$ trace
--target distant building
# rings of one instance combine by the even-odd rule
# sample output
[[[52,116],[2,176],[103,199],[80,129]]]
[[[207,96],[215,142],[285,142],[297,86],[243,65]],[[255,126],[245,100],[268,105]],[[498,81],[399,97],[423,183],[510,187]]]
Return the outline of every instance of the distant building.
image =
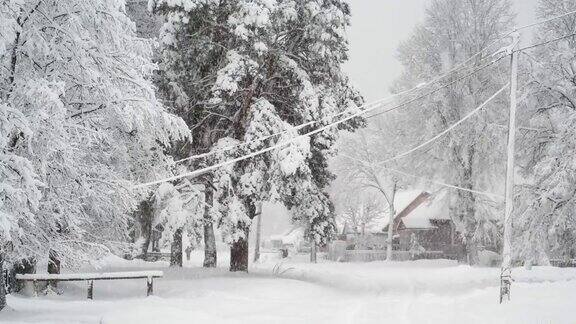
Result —
[[[462,243],[456,230],[454,222],[450,218],[448,202],[445,195],[438,195],[434,196],[427,192],[410,192],[406,194],[414,198],[401,209],[396,216],[393,224],[394,228],[396,248],[401,251],[411,251],[415,242],[426,251],[433,252],[442,252],[445,256],[454,257],[463,249]],[[382,229],[383,233],[388,231],[388,223]]]
[[[275,249],[287,249],[300,252],[306,251],[308,249],[308,245],[304,237],[304,229],[301,227],[294,227],[279,235],[273,235],[263,242],[264,244],[264,248]]]
[[[395,199],[395,208],[397,212],[393,224],[394,228],[393,247],[395,259],[402,260],[410,258],[446,258],[459,259],[463,257],[464,247],[453,222],[450,217],[448,199],[447,194],[433,195],[427,192],[415,190],[397,192]],[[344,260],[384,260],[388,230],[389,217],[387,215],[371,223],[365,234],[354,233],[348,224],[342,224],[342,231],[340,237],[340,246],[345,243],[348,256],[339,256]],[[352,255],[359,252],[363,256]]]

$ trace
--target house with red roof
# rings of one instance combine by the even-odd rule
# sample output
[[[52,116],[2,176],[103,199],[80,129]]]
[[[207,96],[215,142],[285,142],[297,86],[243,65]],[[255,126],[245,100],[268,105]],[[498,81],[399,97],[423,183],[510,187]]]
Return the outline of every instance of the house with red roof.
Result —
[[[464,252],[464,246],[450,215],[448,197],[447,193],[443,192],[432,194],[428,192],[419,190],[408,190],[397,192],[394,203],[397,213],[393,221],[394,231],[394,252],[398,255],[411,252],[413,257],[422,258],[450,258],[454,259],[461,258]],[[370,224],[368,232],[369,239],[359,234],[352,233],[345,225],[341,238],[346,241],[348,250],[371,250],[376,252],[385,250],[388,229],[389,217],[385,216]],[[370,242],[370,244],[358,244],[358,242]]]
[[[447,195],[442,193],[433,195],[424,191],[409,191],[399,193],[397,208],[398,212],[394,220],[394,236],[395,246],[397,250],[406,251],[413,249],[416,244],[421,247],[423,251],[440,253],[445,257],[456,257],[457,254],[464,249],[461,239],[456,230],[455,225],[450,216]],[[382,232],[387,233],[388,229],[388,221],[382,228]]]

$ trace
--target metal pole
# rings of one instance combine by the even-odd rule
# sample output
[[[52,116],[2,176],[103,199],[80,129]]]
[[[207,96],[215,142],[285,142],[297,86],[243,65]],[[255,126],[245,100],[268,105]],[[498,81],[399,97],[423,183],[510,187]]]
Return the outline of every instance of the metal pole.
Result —
[[[513,42],[509,50],[511,57],[510,105],[507,153],[506,180],[505,197],[505,204],[503,244],[501,272],[500,303],[510,299],[511,275],[511,245],[512,237],[511,218],[513,210],[514,181],[515,141],[516,121],[517,95],[518,52],[516,52],[519,41],[519,35],[516,31],[513,35]]]

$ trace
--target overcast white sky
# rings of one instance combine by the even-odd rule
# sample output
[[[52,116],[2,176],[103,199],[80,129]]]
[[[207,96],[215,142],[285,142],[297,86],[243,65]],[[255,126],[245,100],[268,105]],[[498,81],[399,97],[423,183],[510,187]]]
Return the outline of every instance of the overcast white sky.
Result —
[[[423,20],[425,13],[425,8],[432,0],[348,0],[352,10],[352,24],[348,32],[350,44],[350,61],[345,65],[345,70],[362,93],[367,101],[372,101],[386,96],[389,88],[393,81],[400,74],[401,69],[395,58],[396,49],[401,41],[407,39],[416,25]],[[534,14],[538,0],[514,0],[518,26],[531,22],[535,19]]]

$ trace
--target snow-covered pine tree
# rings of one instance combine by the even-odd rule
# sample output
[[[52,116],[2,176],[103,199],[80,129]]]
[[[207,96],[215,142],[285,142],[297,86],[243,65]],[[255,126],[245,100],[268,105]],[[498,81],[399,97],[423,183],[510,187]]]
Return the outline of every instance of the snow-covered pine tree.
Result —
[[[47,259],[49,252],[53,259],[66,265],[75,265],[111,251],[120,251],[126,243],[128,214],[134,209],[139,193],[131,189],[132,184],[157,176],[154,166],[171,161],[164,153],[172,140],[185,140],[190,134],[182,120],[167,113],[155,97],[152,85],[146,78],[154,68],[150,61],[150,43],[135,37],[134,24],[126,17],[123,2],[114,0],[75,0],[29,1],[5,1],[0,4],[2,31],[0,39],[0,100],[2,127],[0,178],[4,189],[1,194],[0,217],[3,245],[8,239],[13,248],[7,255],[9,261],[30,257]]]
[[[449,71],[457,64],[463,62],[482,49],[496,41],[513,26],[513,17],[510,0],[433,0],[429,6],[425,20],[399,48],[399,58],[404,68],[404,72],[397,85],[398,90],[413,87]],[[469,123],[448,134],[435,143],[422,159],[426,158],[430,162],[419,167],[419,174],[429,177],[440,177],[442,181],[464,188],[501,192],[504,186],[501,180],[505,165],[501,125],[507,122],[506,109],[497,109],[494,105],[505,107],[505,96],[500,96],[484,111],[476,116],[473,123]],[[418,107],[411,107],[412,119],[420,126],[412,127],[410,131],[420,131],[420,138],[430,138],[452,125],[472,109],[477,107],[491,95],[508,82],[507,65],[500,65],[501,69],[492,68],[479,71],[463,81],[453,84],[422,101],[418,101]],[[493,200],[467,191],[456,190],[452,196],[452,217],[467,246],[468,259],[471,264],[477,264],[477,245],[482,244],[497,247],[497,220],[502,218]],[[476,68],[486,64],[490,61],[481,59],[491,56],[499,47],[494,48],[474,57],[467,65]],[[473,70],[469,69],[455,74],[444,83],[456,80]],[[496,46],[509,45],[509,40],[504,39]],[[432,85],[428,90],[439,85]]]
[[[194,129],[192,144],[179,147],[175,153],[178,158],[204,153],[210,150],[214,142],[223,135],[223,129],[220,125],[225,116],[218,114],[208,102],[212,95],[210,90],[221,64],[223,53],[222,43],[224,43],[227,36],[218,25],[218,20],[227,15],[219,11],[228,9],[224,6],[220,6],[218,2],[186,1],[167,2],[163,1],[149,1],[148,9],[156,14],[164,16],[167,20],[161,30],[160,36],[161,52],[159,76],[157,80],[159,91],[172,112],[182,117],[190,129]],[[204,243],[205,255],[203,267],[217,267],[217,255],[214,231],[214,217],[210,213],[211,208],[206,208],[204,215]],[[205,202],[207,206],[212,204],[214,184],[210,173],[197,180],[204,184]],[[196,160],[188,163],[190,168],[199,168],[206,165],[206,161]]]
[[[529,112],[531,126],[539,131],[524,132],[523,143],[525,148],[523,156],[527,156],[524,171],[528,184],[521,191],[520,207],[515,215],[516,242],[516,256],[528,264],[547,264],[549,258],[576,258],[576,218],[574,212],[576,205],[576,165],[574,157],[576,152],[576,37],[572,36],[528,51],[521,56],[529,67],[526,108]],[[570,35],[576,31],[576,16],[570,15],[539,26],[534,43],[540,43]],[[576,2],[567,0],[541,0],[538,9],[539,18],[546,19],[576,10]]]
[[[349,6],[343,1],[294,0],[284,1],[171,1],[157,0],[150,2],[152,9],[165,14],[168,18],[160,38],[165,48],[163,57],[166,76],[164,89],[170,93],[175,107],[181,107],[190,118],[185,118],[199,140],[192,153],[206,151],[213,147],[226,147],[224,143],[241,142],[285,130],[284,136],[252,144],[232,153],[232,157],[297,135],[292,126],[333,114],[361,103],[359,95],[351,88],[341,70],[341,64],[346,60],[347,43],[345,37],[345,29],[349,23]],[[238,163],[232,167],[215,173],[214,183],[217,188],[214,210],[220,210],[218,221],[232,246],[231,270],[247,270],[248,262],[247,233],[258,203],[273,198],[279,199],[289,207],[295,220],[305,225],[309,236],[319,244],[325,243],[334,231],[334,209],[325,189],[333,176],[327,169],[327,161],[332,153],[337,130],[333,129],[274,152]]]

